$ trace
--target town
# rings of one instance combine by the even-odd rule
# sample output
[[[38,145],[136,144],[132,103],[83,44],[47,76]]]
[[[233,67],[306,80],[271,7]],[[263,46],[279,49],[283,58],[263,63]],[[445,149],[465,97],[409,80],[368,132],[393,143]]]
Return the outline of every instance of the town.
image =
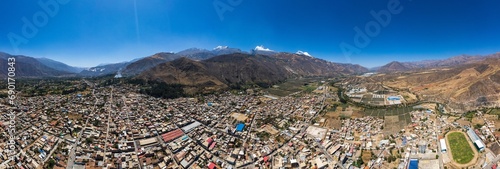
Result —
[[[13,160],[9,159],[7,143],[8,134],[5,127],[9,126],[8,114],[3,114],[1,118],[0,168],[36,169],[40,168],[69,169],[139,168],[144,169],[191,168],[268,168],[272,169],[291,168],[340,168],[344,169],[369,168],[395,168],[399,169],[436,168],[495,168],[500,159],[500,136],[499,109],[471,111],[462,116],[446,113],[435,104],[425,103],[406,108],[398,98],[382,96],[378,97],[378,102],[365,102],[394,107],[372,109],[359,107],[359,100],[364,100],[363,93],[374,92],[358,86],[345,88],[346,93],[339,92],[339,88],[328,81],[315,81],[308,84],[312,91],[302,91],[279,97],[258,89],[249,89],[242,91],[230,91],[214,94],[168,99],[157,98],[137,92],[134,85],[114,84],[105,84],[100,81],[82,79],[71,83],[75,88],[82,89],[68,94],[49,94],[45,96],[19,97],[16,101],[18,107],[11,108],[3,98],[0,108],[3,112],[16,111],[16,155]],[[341,102],[344,94],[356,101],[345,103]],[[391,95],[400,95],[393,91]]]

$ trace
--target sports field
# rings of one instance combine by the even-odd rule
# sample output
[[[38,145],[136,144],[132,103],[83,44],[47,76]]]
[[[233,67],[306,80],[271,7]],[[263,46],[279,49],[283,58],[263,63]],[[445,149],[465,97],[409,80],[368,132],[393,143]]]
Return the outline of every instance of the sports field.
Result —
[[[470,146],[464,133],[460,132],[451,132],[453,133],[449,133],[446,137],[447,138],[452,155],[454,161],[460,164],[466,164],[470,162],[474,157],[474,153],[471,146]]]

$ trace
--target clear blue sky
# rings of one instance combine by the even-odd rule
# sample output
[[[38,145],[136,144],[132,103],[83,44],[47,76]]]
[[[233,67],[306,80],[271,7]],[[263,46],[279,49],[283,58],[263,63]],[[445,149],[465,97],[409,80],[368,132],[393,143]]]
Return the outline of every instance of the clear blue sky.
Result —
[[[367,67],[382,65],[394,60],[405,61],[446,58],[462,54],[487,54],[500,52],[500,12],[497,12],[500,2],[492,0],[464,1],[400,0],[401,10],[399,14],[392,14],[388,26],[380,28],[380,33],[373,37],[368,45],[348,57],[344,55],[339,45],[343,42],[354,45],[353,39],[356,33],[353,28],[357,26],[364,30],[366,24],[375,20],[369,11],[387,10],[388,0],[274,0],[244,0],[239,4],[230,4],[233,0],[138,0],[134,6],[134,0],[71,0],[65,4],[60,4],[58,12],[53,16],[47,15],[48,22],[40,27],[34,36],[25,38],[25,43],[19,43],[17,52],[12,46],[8,34],[12,33],[23,37],[23,16],[31,23],[34,15],[40,22],[44,21],[42,9],[37,0],[4,1],[0,7],[0,50],[8,53],[50,58],[76,66],[94,66],[101,63],[111,63],[125,61],[159,52],[178,51],[192,47],[211,49],[218,45],[226,45],[248,51],[259,44],[277,51],[295,52],[301,50],[306,51],[316,57],[331,61],[360,64]],[[213,3],[224,4],[233,9],[222,14],[223,20],[219,16]],[[50,0],[39,0],[46,3]]]

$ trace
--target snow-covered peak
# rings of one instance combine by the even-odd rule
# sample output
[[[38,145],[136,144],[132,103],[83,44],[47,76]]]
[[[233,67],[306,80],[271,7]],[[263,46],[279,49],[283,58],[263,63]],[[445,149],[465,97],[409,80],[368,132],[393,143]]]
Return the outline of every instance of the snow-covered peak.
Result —
[[[221,50],[226,49],[229,47],[227,46],[218,46],[213,49],[215,50]]]
[[[274,51],[268,48],[266,48],[262,45],[258,46],[256,46],[254,50],[259,51]]]
[[[311,57],[313,56],[308,53],[309,52],[300,51],[300,50],[295,53],[299,55],[303,55]]]

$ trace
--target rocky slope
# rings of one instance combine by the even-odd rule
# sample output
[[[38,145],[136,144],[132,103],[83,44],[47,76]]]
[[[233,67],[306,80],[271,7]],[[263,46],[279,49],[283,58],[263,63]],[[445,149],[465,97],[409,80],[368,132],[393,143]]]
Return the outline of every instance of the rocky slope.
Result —
[[[242,85],[253,84],[263,86],[267,86],[281,82],[288,78],[312,76],[336,76],[366,72],[367,69],[358,65],[342,64],[333,63],[307,56],[287,53],[278,53],[272,56],[256,54],[251,54],[235,53],[231,54],[218,56],[205,60],[197,61],[186,58],[180,58],[173,61],[160,64],[138,75],[138,78],[152,80],[163,81],[167,83],[175,83],[185,85],[191,87],[190,91],[209,91],[231,87],[238,87]]]
[[[386,85],[399,88],[406,88],[420,95],[425,99],[443,102],[455,103],[458,105],[463,105],[462,109],[467,109],[479,106],[494,106],[500,104],[500,54],[486,56],[484,60],[466,64],[444,68],[431,69],[424,71],[420,71],[409,73],[398,73],[388,74],[379,78]]]

